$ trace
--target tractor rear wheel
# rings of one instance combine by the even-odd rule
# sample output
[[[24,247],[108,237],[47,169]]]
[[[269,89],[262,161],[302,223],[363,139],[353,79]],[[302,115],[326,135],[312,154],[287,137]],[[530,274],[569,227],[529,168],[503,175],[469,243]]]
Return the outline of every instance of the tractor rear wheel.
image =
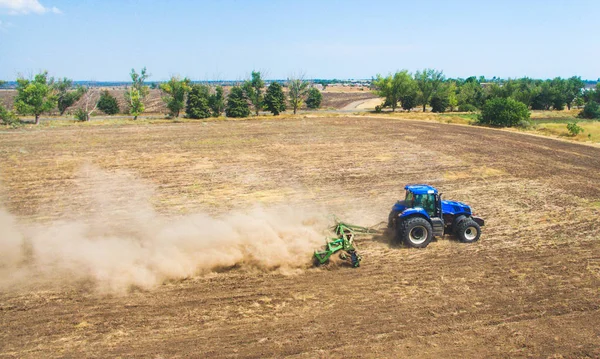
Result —
[[[433,237],[432,225],[426,219],[419,217],[414,217],[402,221],[398,225],[397,234],[398,232],[398,237],[406,246],[414,248],[425,248],[431,241]]]
[[[462,242],[467,243],[472,243],[478,241],[480,237],[481,233],[481,229],[478,223],[476,223],[473,219],[469,218],[462,221],[457,225],[455,234],[458,239]]]
[[[397,211],[391,211],[388,218],[388,228],[392,229],[396,228],[396,223],[399,212]]]

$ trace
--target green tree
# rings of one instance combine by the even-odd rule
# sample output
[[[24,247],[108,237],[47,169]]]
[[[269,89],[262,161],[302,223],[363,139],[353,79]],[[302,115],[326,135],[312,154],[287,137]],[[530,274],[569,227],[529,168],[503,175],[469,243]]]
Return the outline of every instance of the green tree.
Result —
[[[196,119],[200,119],[207,118],[211,116],[211,109],[209,105],[210,89],[208,86],[200,84],[195,84],[190,87],[187,99],[186,114],[188,118]]]
[[[247,98],[243,89],[239,86],[233,86],[231,89],[227,99],[227,104],[225,112],[227,117],[247,117],[250,115],[250,111]]]
[[[401,103],[404,110],[409,111],[418,105],[418,95],[416,91],[411,91],[405,95],[400,98]]]
[[[554,110],[563,110],[566,103],[566,93],[568,90],[568,81],[558,77],[550,81],[550,85],[552,92],[552,106]]]
[[[116,98],[110,94],[108,90],[104,90],[101,94],[98,103],[98,108],[103,112],[108,115],[113,115],[119,113],[120,109],[119,108],[118,103]]]
[[[149,87],[145,85],[145,81],[149,76],[147,72],[145,67],[143,67],[139,75],[133,68],[131,71],[130,76],[132,80],[132,84],[125,93],[125,98],[129,106],[129,113],[134,116],[134,120],[138,119],[137,118],[145,109],[144,101],[149,92]]]
[[[6,81],[0,80],[0,87],[3,87],[6,83]]]
[[[496,97],[485,102],[478,120],[479,123],[484,124],[503,127],[508,127],[519,126],[526,127],[529,123],[530,113],[526,105],[511,98]]]
[[[432,108],[432,112],[437,113],[441,113],[445,112],[448,107],[450,102],[449,99],[447,92],[441,92],[439,91],[431,97],[430,103]]]
[[[267,110],[271,112],[275,116],[286,110],[286,102],[282,87],[280,83],[276,82],[272,82],[267,89],[264,100],[265,105]]]
[[[402,70],[404,71],[397,72],[393,75],[389,75],[385,78],[378,74],[376,78],[373,82],[373,86],[375,87],[375,92],[381,97],[385,98],[384,104],[391,107],[393,112],[394,112],[402,98],[412,93],[415,88],[414,82],[407,70]]]
[[[565,95],[565,101],[568,109],[570,110],[573,103],[581,94],[582,90],[586,84],[582,81],[580,77],[573,76],[567,80]]]
[[[469,78],[463,83],[458,86],[458,95],[457,93],[458,106],[462,106],[469,105],[473,107],[466,107],[464,108],[480,108],[483,104],[485,100],[485,94],[483,89],[480,83],[473,77]]]
[[[128,90],[127,95],[130,107],[129,108],[129,113],[134,116],[134,120],[137,120],[137,117],[144,112],[145,108],[142,95],[137,89],[132,87]]]
[[[435,93],[443,81],[445,77],[441,71],[437,71],[433,69],[425,69],[422,71],[417,71],[414,76],[416,82],[419,89],[420,101],[423,107],[423,112],[425,112],[427,104],[429,104],[431,98]]]
[[[209,100],[209,106],[211,110],[214,117],[219,117],[225,109],[225,104],[224,91],[222,86],[217,86],[215,89],[215,93],[210,95]]]
[[[73,81],[67,78],[62,78],[64,79],[59,80],[54,83],[54,89],[56,93],[57,99],[57,107],[61,116],[65,113],[66,110],[70,107],[82,97],[84,93],[84,89],[82,86],[78,86],[74,91],[73,88]]]
[[[306,101],[307,108],[312,109],[318,109],[320,106],[322,101],[322,97],[323,97],[321,93],[317,88],[311,87],[308,92],[308,95]]]
[[[298,109],[302,106],[304,99],[307,94],[309,85],[308,82],[304,81],[303,76],[296,78],[289,78],[287,83],[289,100],[291,106],[295,115]]]
[[[448,83],[447,93],[448,105],[447,107],[450,107],[450,111],[454,111],[455,109],[458,105],[458,90],[456,82],[452,81]]]
[[[23,115],[35,115],[35,125],[39,124],[39,117],[42,113],[51,111],[57,106],[57,98],[53,90],[53,78],[48,78],[48,72],[44,72],[36,75],[33,80],[28,80],[22,77],[17,78],[17,94],[14,105],[17,112]]]
[[[254,107],[255,115],[258,116],[263,107],[263,96],[262,92],[264,87],[264,82],[261,78],[260,72],[252,71],[251,75],[252,79],[244,82],[243,87],[246,96],[250,101]]]
[[[585,104],[584,108],[578,115],[579,118],[594,119],[600,119],[600,105],[596,102],[592,100]]]
[[[166,95],[161,98],[166,104],[169,111],[169,116],[177,118],[185,105],[185,97],[190,88],[190,80],[187,78],[181,79],[178,77],[173,76],[167,83],[163,83],[159,85],[160,90]]]

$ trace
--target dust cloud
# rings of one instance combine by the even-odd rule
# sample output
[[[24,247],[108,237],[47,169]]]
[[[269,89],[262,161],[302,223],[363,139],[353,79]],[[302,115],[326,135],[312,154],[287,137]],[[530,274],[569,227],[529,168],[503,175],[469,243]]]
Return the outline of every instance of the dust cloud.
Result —
[[[31,224],[0,208],[0,291],[33,286],[55,286],[77,283],[91,283],[95,289],[104,292],[126,292],[133,287],[150,288],[168,279],[184,278],[216,270],[235,266],[273,270],[300,270],[310,263],[311,252],[324,243],[323,229],[327,227],[327,218],[323,213],[284,206],[238,210],[218,216],[200,213],[177,216],[166,216],[155,211],[151,203],[153,188],[128,172],[107,172],[87,166],[81,170],[70,201],[75,203],[69,214],[54,222]]]

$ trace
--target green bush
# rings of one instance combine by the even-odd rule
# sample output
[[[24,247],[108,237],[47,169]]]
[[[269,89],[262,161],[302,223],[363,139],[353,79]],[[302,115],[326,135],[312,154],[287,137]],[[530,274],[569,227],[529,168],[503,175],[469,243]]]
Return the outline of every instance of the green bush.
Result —
[[[574,121],[567,124],[567,129],[570,135],[572,136],[576,136],[580,133],[584,132],[584,130],[582,127],[578,126],[577,122]]]
[[[308,91],[308,95],[306,101],[307,108],[312,109],[316,109],[320,107],[322,100],[322,96],[321,92],[317,89],[313,87]]]
[[[186,117],[194,119],[202,119],[206,118],[211,117],[212,112],[210,106],[209,107],[210,90],[207,85],[196,84],[191,86],[188,96],[186,106]]]
[[[530,124],[530,113],[527,107],[524,103],[515,100],[511,98],[503,98],[497,97],[487,100],[485,103],[478,118],[478,122],[482,124],[503,127],[512,127],[516,126],[523,127],[528,127]]]
[[[269,111],[275,116],[286,110],[286,101],[281,84],[277,82],[272,82],[267,89],[264,99],[265,107]]]
[[[113,115],[118,114],[120,110],[118,104],[117,99],[113,96],[106,90],[104,90],[101,95],[98,101],[98,109],[108,115]]]
[[[401,97],[401,101],[402,107],[405,110],[410,111],[410,110],[418,105],[417,99],[417,95],[415,93],[411,93]]]
[[[458,111],[461,112],[476,112],[478,111],[477,107],[471,104],[462,104],[458,107]]]
[[[594,119],[600,119],[600,106],[597,102],[593,101],[589,101],[584,107],[584,109],[580,112],[578,116],[579,118]]]
[[[83,122],[84,121],[88,121],[89,119],[88,113],[82,109],[81,108],[77,108],[74,114],[74,115],[76,119]]]
[[[242,88],[238,86],[231,87],[231,89],[227,99],[227,103],[225,112],[227,117],[247,117],[250,115],[250,111],[247,98]]]
[[[0,123],[7,126],[12,127],[16,127],[22,124],[20,120],[18,118],[13,112],[8,110],[0,103]]]
[[[437,113],[441,113],[445,112],[449,105],[449,100],[447,96],[439,95],[441,96],[435,95],[431,98],[430,103],[432,108],[432,112]]]
[[[376,105],[375,108],[375,112],[377,113],[381,113],[382,111],[382,105]]]

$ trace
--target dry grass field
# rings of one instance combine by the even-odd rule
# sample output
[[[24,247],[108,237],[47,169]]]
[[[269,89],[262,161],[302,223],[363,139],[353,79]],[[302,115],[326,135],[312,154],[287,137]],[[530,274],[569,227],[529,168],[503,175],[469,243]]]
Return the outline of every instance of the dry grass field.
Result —
[[[400,118],[338,115],[273,119],[198,121],[128,125],[41,127],[0,132],[0,328],[0,358],[93,357],[178,358],[182,357],[403,358],[517,358],[599,358],[600,350],[600,148],[507,131]],[[487,221],[480,242],[467,246],[446,235],[420,251],[391,244],[385,235],[362,237],[357,243],[364,260],[358,270],[336,264],[326,268],[311,268],[311,252],[323,242],[333,214],[354,224],[369,225],[384,221],[407,183],[430,183],[442,191],[445,198],[466,202]]]

